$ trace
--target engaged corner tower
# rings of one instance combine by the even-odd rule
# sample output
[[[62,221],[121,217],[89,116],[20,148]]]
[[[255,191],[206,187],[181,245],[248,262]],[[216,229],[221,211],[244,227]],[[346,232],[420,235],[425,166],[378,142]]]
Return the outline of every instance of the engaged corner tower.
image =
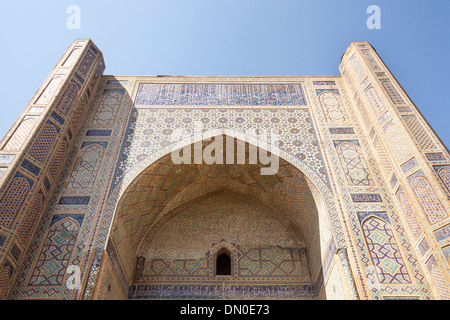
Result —
[[[105,67],[101,51],[88,39],[79,39],[71,45],[0,143],[0,298],[5,299],[140,299],[175,298],[206,299],[230,298],[329,299],[450,299],[449,275],[450,235],[450,153],[376,52],[368,42],[353,42],[343,55],[339,66],[342,76],[299,77],[180,77],[103,75]],[[260,170],[268,165],[260,156],[268,151],[279,160],[270,175],[262,175]],[[189,154],[199,150],[202,156],[198,162],[184,156],[182,164],[173,162],[175,152],[180,157],[180,150]],[[218,155],[234,154],[221,162]]]

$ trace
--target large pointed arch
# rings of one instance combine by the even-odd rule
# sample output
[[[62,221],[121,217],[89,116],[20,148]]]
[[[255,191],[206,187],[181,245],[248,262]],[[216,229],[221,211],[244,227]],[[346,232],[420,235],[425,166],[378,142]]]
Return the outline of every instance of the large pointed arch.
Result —
[[[218,129],[212,129],[187,137],[162,148],[153,154],[144,159],[121,177],[119,183],[115,185],[110,195],[110,198],[121,198],[124,192],[141,173],[154,162],[168,154],[189,145],[202,141],[208,140],[216,136],[223,135],[237,139],[259,147],[272,153],[290,163],[304,174],[307,179],[308,184],[313,192],[314,198],[318,203],[324,203],[326,207],[330,208],[334,207],[335,201],[333,193],[330,185],[320,177],[314,169],[310,167],[302,160],[272,144],[268,143],[248,134],[231,129],[223,128]],[[340,229],[340,225],[337,223],[332,226]],[[337,218],[332,217],[333,223],[338,222]]]

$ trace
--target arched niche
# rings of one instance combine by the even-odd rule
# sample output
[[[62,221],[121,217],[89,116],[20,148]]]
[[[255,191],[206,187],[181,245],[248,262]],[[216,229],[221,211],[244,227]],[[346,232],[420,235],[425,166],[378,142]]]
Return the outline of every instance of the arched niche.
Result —
[[[200,140],[190,137],[190,144],[185,141],[172,145],[165,154],[152,162],[138,173],[130,171],[113,193],[120,192],[120,198],[115,207],[115,213],[109,237],[117,251],[117,257],[129,284],[132,286],[136,267],[136,257],[144,256],[143,248],[149,233],[175,209],[192,200],[211,192],[224,189],[252,199],[274,210],[294,227],[301,236],[305,252],[309,260],[308,265],[311,280],[309,284],[308,295],[317,296],[315,283],[323,283],[323,265],[333,238],[334,228],[329,213],[332,196],[323,181],[311,169],[291,158],[297,165],[292,164],[283,157],[279,157],[279,169],[276,174],[263,176],[257,174],[263,165],[259,164],[174,164],[171,160],[171,151],[177,150],[187,145],[192,145]],[[282,150],[265,145],[274,155],[285,154]],[[203,149],[215,138],[214,134],[209,141],[203,141]],[[299,165],[304,167],[308,175],[299,169]],[[230,135],[238,141],[238,134]],[[262,148],[262,143],[254,142]],[[215,133],[222,134],[222,129]],[[246,141],[252,140],[244,137]]]

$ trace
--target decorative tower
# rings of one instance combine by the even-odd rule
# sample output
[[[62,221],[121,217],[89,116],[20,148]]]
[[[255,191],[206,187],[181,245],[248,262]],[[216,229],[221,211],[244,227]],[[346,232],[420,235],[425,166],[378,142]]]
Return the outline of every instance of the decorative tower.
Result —
[[[16,276],[18,268],[23,262],[25,252],[34,233],[44,207],[51,201],[55,183],[68,151],[71,148],[73,137],[77,135],[85,113],[86,107],[91,101],[105,67],[101,51],[88,39],[79,39],[70,46],[26,107],[18,119],[0,142],[0,296],[4,297],[12,281]],[[76,226],[68,224],[60,227],[66,231],[66,238],[59,239],[68,249],[76,236]],[[41,267],[50,270],[63,266],[67,261],[55,259]],[[52,274],[50,283],[61,283],[65,274]]]
[[[361,125],[366,134],[367,142],[371,147],[382,170],[384,178],[407,230],[397,229],[396,233],[407,233],[420,258],[420,262],[432,286],[435,298],[450,299],[449,274],[449,260],[450,248],[449,244],[450,230],[449,204],[450,178],[449,151],[433,130],[374,49],[368,42],[353,42],[343,55],[340,68],[354,107],[357,111]],[[373,254],[372,261],[377,264],[382,262]],[[368,259],[365,266],[369,266]]]

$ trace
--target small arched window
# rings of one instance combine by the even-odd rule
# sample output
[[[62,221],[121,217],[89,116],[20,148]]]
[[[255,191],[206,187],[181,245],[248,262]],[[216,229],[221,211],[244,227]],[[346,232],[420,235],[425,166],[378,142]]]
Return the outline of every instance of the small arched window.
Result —
[[[216,255],[216,275],[231,275],[231,255],[229,251],[227,249],[223,248],[224,249],[219,250]]]

